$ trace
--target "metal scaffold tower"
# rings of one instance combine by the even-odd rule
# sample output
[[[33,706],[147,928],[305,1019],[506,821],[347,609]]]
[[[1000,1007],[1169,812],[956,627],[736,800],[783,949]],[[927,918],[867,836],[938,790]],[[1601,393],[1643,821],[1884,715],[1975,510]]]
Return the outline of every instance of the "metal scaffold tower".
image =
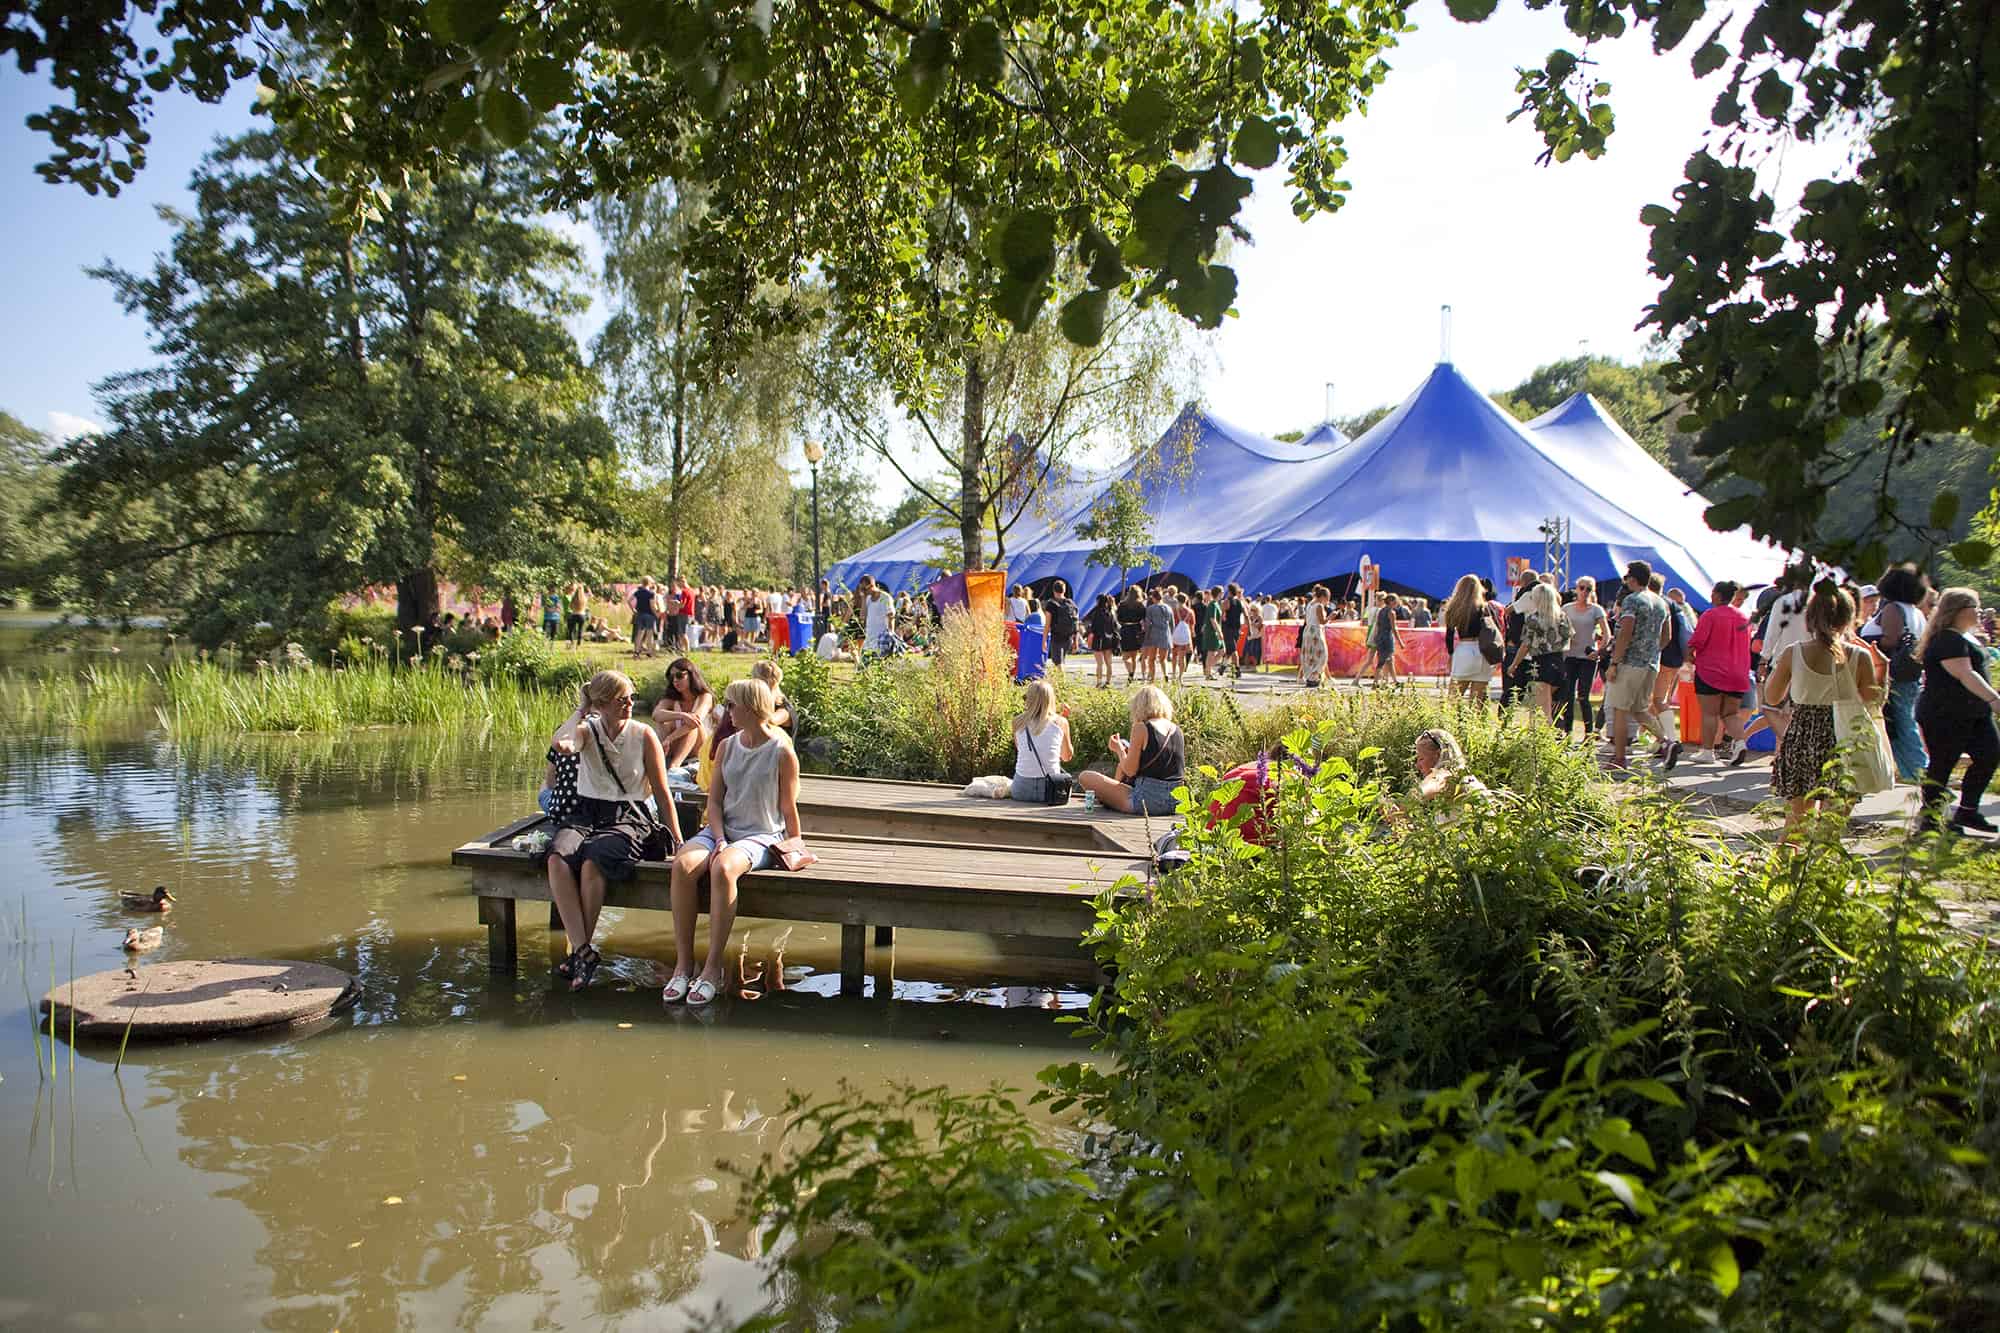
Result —
[[[1545,519],[1539,529],[1544,541],[1543,569],[1555,573],[1558,589],[1567,589],[1571,586],[1570,571],[1570,521],[1566,518],[1558,516]]]

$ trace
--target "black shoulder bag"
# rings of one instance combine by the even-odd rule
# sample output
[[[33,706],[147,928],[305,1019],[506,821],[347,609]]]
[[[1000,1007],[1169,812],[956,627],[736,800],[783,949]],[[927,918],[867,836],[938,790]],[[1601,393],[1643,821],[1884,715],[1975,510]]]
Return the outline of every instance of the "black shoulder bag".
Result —
[[[1042,772],[1045,785],[1041,803],[1048,805],[1066,805],[1071,799],[1075,779],[1069,774],[1051,776],[1031,737],[1029,748]]]
[[[662,821],[652,805],[643,801],[634,801],[651,821],[652,825],[642,842],[640,859],[646,861],[663,861],[679,845],[678,810],[673,811],[674,818],[671,823]],[[595,719],[586,719],[598,748],[601,763],[622,795],[630,801],[632,796],[607,754],[607,743]],[[638,725],[628,721],[627,725]]]

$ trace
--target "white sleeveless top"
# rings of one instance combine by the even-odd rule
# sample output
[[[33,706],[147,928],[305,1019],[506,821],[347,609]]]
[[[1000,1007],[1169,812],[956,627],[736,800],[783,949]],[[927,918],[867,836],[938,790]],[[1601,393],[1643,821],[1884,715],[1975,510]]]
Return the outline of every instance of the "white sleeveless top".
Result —
[[[643,802],[649,795],[644,773],[644,738],[650,728],[636,720],[628,720],[615,738],[609,736],[608,730],[599,718],[595,731],[608,742],[608,750],[601,750],[595,739],[588,745],[581,744],[581,736],[589,731],[591,724],[587,720],[579,725],[579,759],[577,789],[579,795],[607,801]],[[621,792],[618,779],[625,784]],[[611,777],[615,769],[618,781]]]
[[[731,841],[757,836],[781,838],[786,828],[779,802],[778,760],[787,743],[775,736],[754,747],[744,746],[740,733],[726,738],[722,758],[724,836]]]
[[[1829,705],[1860,700],[1858,685],[1855,675],[1855,659],[1861,650],[1848,646],[1846,659],[1834,673],[1822,673],[1808,665],[1804,652],[1806,643],[1794,644],[1791,682],[1789,692],[1791,702],[1796,705]]]
[[[1014,730],[1013,736],[1016,752],[1016,767],[1013,777],[1020,779],[1052,778],[1064,775],[1059,758],[1063,727],[1052,717],[1044,725],[1041,731],[1030,737],[1024,729]]]

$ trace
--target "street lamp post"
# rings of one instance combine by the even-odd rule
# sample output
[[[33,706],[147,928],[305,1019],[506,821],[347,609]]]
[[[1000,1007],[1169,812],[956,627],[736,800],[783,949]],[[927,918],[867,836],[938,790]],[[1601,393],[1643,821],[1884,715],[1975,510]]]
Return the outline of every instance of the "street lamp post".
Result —
[[[811,470],[812,484],[812,531],[813,565],[812,603],[816,614],[821,614],[819,589],[822,576],[820,544],[820,527],[817,473],[817,467],[825,455],[825,450],[819,442],[810,440],[805,443],[804,454]]]

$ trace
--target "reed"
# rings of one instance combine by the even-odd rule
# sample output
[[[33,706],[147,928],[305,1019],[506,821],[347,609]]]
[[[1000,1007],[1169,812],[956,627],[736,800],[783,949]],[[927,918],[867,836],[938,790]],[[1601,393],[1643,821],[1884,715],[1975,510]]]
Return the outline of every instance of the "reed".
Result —
[[[271,666],[250,672],[234,672],[207,662],[174,662],[163,679],[166,701],[159,712],[166,729],[177,738],[251,732],[335,732],[363,726],[412,726],[443,731],[519,735],[552,731],[574,705],[572,695],[503,677],[489,680],[445,664],[398,668],[378,659],[335,670],[308,664]]]
[[[150,977],[148,977],[138,997],[136,997],[128,1013],[128,1017],[114,1063],[114,1077],[121,1071],[124,1057],[127,1049],[139,1002],[143,1000],[150,987]]]
[[[126,723],[142,717],[160,695],[159,677],[151,669],[121,664],[94,664],[78,672],[42,672],[0,671],[0,725],[22,730],[82,729]]]

